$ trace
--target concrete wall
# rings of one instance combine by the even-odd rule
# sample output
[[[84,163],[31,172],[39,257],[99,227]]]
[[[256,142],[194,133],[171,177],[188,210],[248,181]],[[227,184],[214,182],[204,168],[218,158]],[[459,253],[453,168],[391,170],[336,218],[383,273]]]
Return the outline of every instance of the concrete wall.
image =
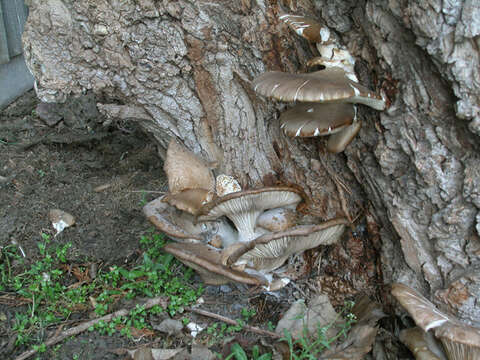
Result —
[[[22,52],[23,52],[21,38],[28,11],[23,0],[0,0],[0,109],[5,107],[19,96],[33,87],[34,81],[33,77],[30,73],[25,64]]]

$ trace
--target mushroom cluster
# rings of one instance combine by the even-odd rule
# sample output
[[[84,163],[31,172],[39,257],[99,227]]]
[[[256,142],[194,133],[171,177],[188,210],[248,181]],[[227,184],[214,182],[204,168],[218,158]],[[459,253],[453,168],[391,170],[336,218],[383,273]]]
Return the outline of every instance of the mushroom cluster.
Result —
[[[264,73],[253,81],[254,90],[264,96],[287,102],[301,102],[279,116],[281,127],[287,136],[296,137],[313,137],[330,135],[327,144],[327,150],[334,153],[342,152],[358,133],[361,127],[361,122],[357,117],[357,110],[355,104],[361,104],[369,106],[377,110],[384,110],[385,102],[383,98],[359,83],[354,71],[355,60],[344,47],[340,45],[335,37],[327,27],[323,27],[313,20],[300,16],[286,14],[279,17],[299,35],[316,44],[320,56],[309,61],[308,65],[323,65],[325,69],[311,73],[293,74],[276,71]]]
[[[411,350],[415,355],[417,359],[430,359],[469,360],[480,359],[480,329],[468,325],[461,322],[457,319],[438,310],[433,303],[411,288],[403,284],[397,283],[392,286],[392,294],[408,312],[415,322],[418,328],[408,329],[401,333],[401,339]],[[444,351],[435,346],[435,342],[429,339],[430,333],[431,329],[435,336],[442,343]]]
[[[226,175],[220,175],[215,179],[212,170],[207,163],[180,144],[176,140],[172,140],[169,145],[164,169],[168,179],[169,193],[147,204],[143,210],[147,218],[159,229],[176,242],[165,245],[164,250],[197,271],[205,283],[218,285],[233,281],[253,285],[263,285],[270,290],[278,289],[288,282],[284,279],[273,279],[272,272],[281,266],[289,256],[322,245],[334,244],[343,233],[347,220],[343,218],[339,218],[315,225],[299,225],[299,217],[295,207],[305,199],[303,192],[296,188],[285,186],[268,187],[243,191],[235,179]]]

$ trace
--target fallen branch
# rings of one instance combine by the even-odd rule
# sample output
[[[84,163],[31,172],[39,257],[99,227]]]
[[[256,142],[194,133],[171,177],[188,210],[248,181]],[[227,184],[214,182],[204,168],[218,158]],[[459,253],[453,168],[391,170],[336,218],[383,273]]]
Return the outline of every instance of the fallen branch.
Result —
[[[238,322],[232,319],[204,310],[193,308],[186,307],[186,310],[204,316],[216,319],[225,323],[233,325],[238,325]],[[244,324],[243,329],[261,335],[272,337],[278,339],[282,337],[282,336],[273,332]]]
[[[72,336],[77,335],[85,331],[92,326],[102,321],[109,322],[113,319],[120,316],[126,316],[130,313],[130,309],[121,309],[111,314],[82,323],[77,326],[71,328],[61,332],[60,334],[52,337],[45,342],[45,346],[49,346],[54,345],[62,341],[67,338]],[[163,297],[156,297],[149,300],[142,305],[147,309],[154,307],[152,306],[160,305],[164,305],[168,301]],[[23,360],[28,358],[37,353],[37,350],[33,349],[20,354],[15,360]]]

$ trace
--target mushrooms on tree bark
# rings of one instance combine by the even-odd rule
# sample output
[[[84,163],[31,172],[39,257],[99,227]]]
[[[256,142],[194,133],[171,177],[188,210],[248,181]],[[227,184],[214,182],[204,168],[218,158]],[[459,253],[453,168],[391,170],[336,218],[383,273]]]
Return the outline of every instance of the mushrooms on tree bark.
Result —
[[[238,233],[223,219],[219,219],[215,221],[204,223],[196,223],[194,216],[187,212],[179,210],[163,201],[163,196],[150,202],[144,206],[143,211],[146,217],[160,230],[173,240],[180,242],[198,242],[209,243],[215,239],[219,239],[221,243],[227,246],[237,241]]]
[[[337,242],[340,237],[344,232],[345,226],[348,222],[345,218],[338,218],[316,225],[302,225],[280,232],[266,234],[240,246],[229,257],[226,264],[244,264],[262,272],[268,272],[274,270],[282,265],[289,256],[314,248],[320,245],[330,245]]]
[[[480,329],[467,325],[450,315],[445,314],[437,309],[434,304],[428,300],[416,291],[403,284],[397,283],[392,286],[392,294],[409,313],[417,325],[426,332],[433,330],[436,337],[442,342],[446,355],[449,360],[469,360],[480,359]]]
[[[264,96],[287,102],[318,102],[318,105],[308,104],[302,104],[296,105],[291,109],[281,116],[282,127],[288,136],[323,136],[332,134],[327,145],[327,150],[335,153],[343,151],[347,145],[351,142],[361,128],[361,122],[357,120],[355,107],[349,104],[363,104],[378,110],[385,110],[385,101],[374,92],[358,83],[354,70],[355,60],[344,47],[340,45],[328,28],[320,25],[313,20],[295,15],[285,14],[279,18],[289,25],[296,33],[317,45],[321,58],[315,59],[314,63],[324,65],[325,69],[311,73],[299,74],[292,74],[275,71],[262,74],[253,81],[254,90]]]
[[[255,231],[256,222],[260,214],[269,209],[288,207],[296,207],[302,200],[303,196],[301,192],[297,189],[289,187],[268,187],[263,188],[232,193],[225,196],[217,198],[205,205],[200,211],[198,221],[206,221],[215,220],[222,216],[226,216],[234,223],[239,235],[239,242],[248,242],[263,234]]]

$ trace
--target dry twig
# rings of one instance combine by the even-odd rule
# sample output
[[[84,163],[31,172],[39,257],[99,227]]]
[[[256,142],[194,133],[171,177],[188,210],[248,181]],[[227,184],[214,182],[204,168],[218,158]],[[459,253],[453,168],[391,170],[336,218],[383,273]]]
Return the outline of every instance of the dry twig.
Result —
[[[126,316],[130,313],[130,309],[121,309],[111,314],[82,323],[76,326],[61,332],[59,335],[56,335],[44,342],[45,346],[49,346],[54,345],[62,341],[67,338],[72,336],[77,335],[85,331],[90,327],[93,326],[101,321],[108,322],[117,317],[122,316]],[[163,305],[168,301],[163,297],[157,297],[148,300],[144,305],[145,309],[151,308],[157,305]],[[37,350],[33,349],[20,354],[15,360],[23,360],[28,358],[37,353]]]
[[[208,317],[233,325],[238,325],[237,321],[208,311],[194,308],[186,308],[187,311],[190,311],[200,315]],[[258,333],[256,334],[272,337],[278,339],[282,337],[282,336],[273,332],[244,324],[243,329],[251,332]]]

